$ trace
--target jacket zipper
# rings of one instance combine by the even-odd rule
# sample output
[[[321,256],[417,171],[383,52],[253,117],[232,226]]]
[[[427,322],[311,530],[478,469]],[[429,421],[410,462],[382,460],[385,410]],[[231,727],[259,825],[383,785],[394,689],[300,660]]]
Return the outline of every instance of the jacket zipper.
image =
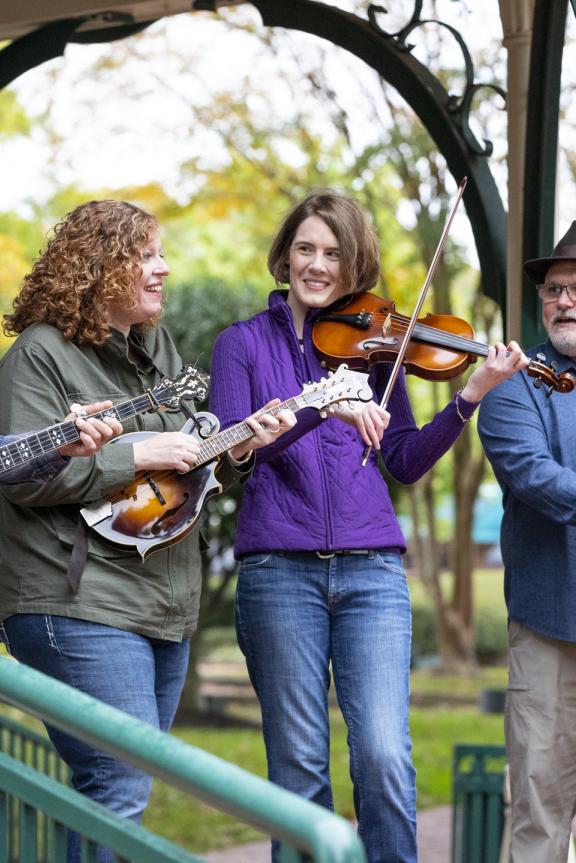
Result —
[[[331,551],[334,546],[334,536],[332,516],[329,504],[329,496],[327,474],[321,443],[320,426],[313,431],[322,481],[322,485],[324,514],[324,522],[326,526],[326,547],[317,551]],[[304,326],[304,353],[298,348],[302,363],[303,370],[306,377],[305,384],[312,379],[312,373],[310,369],[309,360],[307,349],[309,341],[311,345],[311,331],[312,323],[307,317]],[[295,331],[293,336],[296,338]]]

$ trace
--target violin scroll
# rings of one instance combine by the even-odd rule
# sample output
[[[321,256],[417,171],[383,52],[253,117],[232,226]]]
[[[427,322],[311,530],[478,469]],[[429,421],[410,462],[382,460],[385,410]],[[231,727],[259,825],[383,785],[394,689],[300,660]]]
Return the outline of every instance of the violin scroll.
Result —
[[[553,362],[546,363],[544,354],[538,354],[536,359],[532,360],[527,368],[527,372],[529,376],[534,378],[534,385],[537,387],[544,385],[548,386],[547,395],[550,396],[552,392],[569,393],[576,387],[576,376],[569,371],[558,373]]]

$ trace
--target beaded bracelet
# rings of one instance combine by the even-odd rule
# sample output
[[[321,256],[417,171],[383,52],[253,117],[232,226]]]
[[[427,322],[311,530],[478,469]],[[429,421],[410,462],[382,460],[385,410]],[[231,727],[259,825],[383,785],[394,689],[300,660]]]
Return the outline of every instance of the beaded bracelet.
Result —
[[[455,407],[457,415],[463,424],[469,423],[471,418],[470,417],[466,418],[462,413],[460,409],[459,403],[459,399],[464,388],[465,387],[461,387],[454,395],[454,399]]]

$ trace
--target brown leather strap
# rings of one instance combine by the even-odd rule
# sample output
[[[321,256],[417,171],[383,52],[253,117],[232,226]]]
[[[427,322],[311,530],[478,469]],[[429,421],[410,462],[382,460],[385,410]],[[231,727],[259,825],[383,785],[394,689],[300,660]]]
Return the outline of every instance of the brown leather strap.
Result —
[[[74,593],[77,593],[81,577],[87,561],[88,551],[88,535],[87,526],[81,517],[75,535],[69,567],[67,573],[67,578]]]

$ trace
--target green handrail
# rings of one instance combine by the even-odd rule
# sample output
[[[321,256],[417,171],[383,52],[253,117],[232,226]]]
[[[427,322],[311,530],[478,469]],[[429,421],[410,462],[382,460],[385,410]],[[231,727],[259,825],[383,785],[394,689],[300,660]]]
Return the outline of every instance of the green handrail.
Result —
[[[307,853],[314,863],[366,863],[363,847],[352,826],[342,818],[236,766],[151,727],[145,723],[43,674],[13,660],[0,657],[0,698],[84,741],[118,757],[219,809]]]
[[[9,794],[25,804],[29,821],[28,844],[34,845],[35,812],[41,812],[47,816],[56,832],[60,826],[58,839],[62,849],[58,859],[65,860],[66,831],[61,828],[64,824],[82,835],[93,848],[93,859],[96,860],[96,846],[102,842],[113,847],[118,856],[127,860],[136,860],[140,863],[203,863],[202,859],[155,835],[131,821],[121,818],[61,783],[0,752],[0,775],[9,789]],[[5,793],[0,788],[0,813],[8,808],[1,802]],[[32,846],[28,855],[31,860],[37,861],[35,850]],[[20,847],[19,863],[25,863],[25,855]],[[6,824],[6,830],[0,832],[0,845],[9,828]],[[0,860],[3,851],[0,847]],[[53,836],[52,844],[57,840]]]

